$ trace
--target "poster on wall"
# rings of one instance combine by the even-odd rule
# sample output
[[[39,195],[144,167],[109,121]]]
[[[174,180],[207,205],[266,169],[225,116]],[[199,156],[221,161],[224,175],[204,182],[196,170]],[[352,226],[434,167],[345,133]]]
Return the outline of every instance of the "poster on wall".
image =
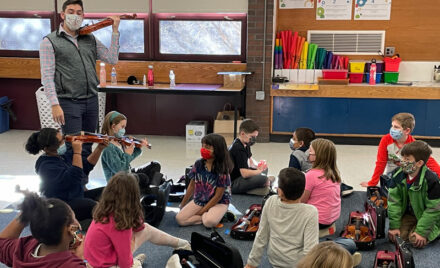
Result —
[[[355,0],[355,11],[354,20],[390,20],[391,4],[392,0]]]
[[[352,0],[317,0],[316,17],[317,20],[351,20],[352,16]]]
[[[280,3],[279,8],[282,9],[295,9],[310,8],[314,8],[314,0],[280,0],[279,5]]]

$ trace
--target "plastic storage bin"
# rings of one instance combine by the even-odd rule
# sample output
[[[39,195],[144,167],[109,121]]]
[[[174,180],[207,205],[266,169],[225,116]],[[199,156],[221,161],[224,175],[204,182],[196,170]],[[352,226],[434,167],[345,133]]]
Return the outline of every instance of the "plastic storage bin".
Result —
[[[397,72],[384,72],[384,82],[387,83],[397,83],[398,81],[399,73]]]
[[[346,79],[347,77],[348,70],[344,69],[339,70],[333,69],[322,69],[323,79]]]
[[[350,72],[353,73],[364,73],[365,66],[365,62],[351,61],[350,64]]]
[[[401,58],[393,58],[387,57],[384,59],[385,63],[385,72],[397,72],[399,71],[400,61],[401,63]]]
[[[381,83],[382,73],[376,73],[376,83]],[[369,73],[365,73],[366,77],[366,81],[364,82],[369,83],[370,78],[370,74]]]
[[[9,99],[7,98],[9,97],[3,96],[5,97],[0,97],[0,133],[2,133],[9,130],[9,114],[6,110],[1,108],[1,105],[3,105],[7,103]]]
[[[384,69],[384,62],[376,62],[376,73],[383,73]],[[370,62],[367,62],[365,66],[365,73],[369,73],[370,72],[370,68],[371,64]]]
[[[363,81],[364,73],[349,73],[349,82],[352,83],[362,83]]]

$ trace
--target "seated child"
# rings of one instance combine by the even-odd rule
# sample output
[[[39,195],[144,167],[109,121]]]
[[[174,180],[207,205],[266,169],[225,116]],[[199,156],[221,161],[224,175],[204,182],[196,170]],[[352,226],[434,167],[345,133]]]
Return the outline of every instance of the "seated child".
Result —
[[[426,164],[432,152],[428,144],[422,141],[415,141],[404,146],[401,151],[402,159],[400,166],[392,175],[392,181],[389,190],[388,208],[389,226],[389,236],[390,240],[394,241],[396,235],[402,237],[402,239],[411,241],[414,247],[421,248],[438,237],[440,233],[440,183],[436,174],[427,168]]]
[[[229,174],[232,168],[232,162],[229,155],[224,137],[217,134],[208,134],[202,138],[201,159],[196,161],[188,175],[191,180],[185,195],[180,205],[181,211],[176,215],[176,219],[179,225],[184,226],[204,223],[203,224],[206,228],[215,227],[220,221],[227,211],[231,197],[230,188],[231,182]],[[188,203],[192,195],[194,199]]]
[[[294,132],[289,144],[290,148],[291,148],[292,152],[290,156],[289,167],[294,167],[301,171],[305,172],[312,168],[312,164],[308,160],[308,152],[311,141],[315,139],[315,133],[309,128],[297,128]]]
[[[163,232],[151,226],[143,221],[143,212],[140,201],[140,191],[134,175],[124,172],[119,172],[112,177],[102,193],[101,198],[93,213],[93,221],[88,230],[84,244],[84,256],[88,263],[94,268],[117,266],[121,268],[140,267],[145,258],[145,254],[140,254],[134,258],[132,253],[136,251],[144,242],[149,241],[154,244],[159,245],[164,245],[176,248],[180,248],[191,249],[188,241],[177,238]]]
[[[265,247],[268,245],[267,253],[270,264],[275,267],[295,267],[298,261],[310,251],[318,242],[318,211],[314,206],[301,203],[300,199],[303,193],[305,185],[305,177],[303,173],[294,168],[285,168],[280,171],[278,178],[278,195],[271,196],[265,203],[259,226],[247,263],[246,268],[250,268],[259,266]]]
[[[378,183],[381,175],[384,174],[385,169],[385,174],[390,175],[400,164],[401,149],[404,145],[412,142],[415,140],[411,134],[415,126],[415,119],[413,115],[409,113],[398,113],[391,118],[391,127],[389,133],[382,137],[379,146],[377,154],[376,166],[374,172],[370,181],[361,183],[361,186],[365,187],[370,186],[376,186]],[[428,168],[439,176],[440,176],[440,166],[431,156],[425,163]]]
[[[150,184],[155,185],[159,185],[161,177],[154,176],[156,172],[160,172],[161,166],[158,162],[153,161],[137,168],[131,168],[130,163],[142,153],[142,149],[137,147],[133,144],[129,146],[125,146],[124,144],[114,140],[111,140],[109,145],[102,153],[101,161],[107,182],[115,174],[120,171],[132,172],[138,177],[140,189],[142,191],[149,188]],[[110,111],[105,117],[101,132],[104,134],[118,138],[124,137],[127,123],[127,118],[122,114],[116,111]],[[148,147],[148,142],[145,138],[142,142],[142,147]],[[159,181],[152,181],[158,177]]]
[[[234,165],[231,175],[232,185],[232,193],[235,194],[246,193],[264,195],[269,191],[270,182],[274,180],[274,177],[267,178],[267,165],[264,164],[260,165],[255,165],[256,161],[252,157],[251,146],[255,144],[259,129],[258,125],[252,119],[246,119],[239,125],[239,136],[234,141],[229,150],[230,155]]]
[[[326,241],[314,246],[306,256],[302,258],[296,267],[299,268],[320,268],[324,267],[329,268],[350,268],[354,267],[354,261],[352,257],[347,250],[342,247],[336,243],[332,241]]]
[[[309,161],[312,162],[312,169],[306,173],[306,182],[304,194],[302,195],[301,202],[313,205],[317,208],[319,214],[319,229],[324,229],[330,226],[339,218],[341,210],[341,201],[340,188],[341,180],[338,169],[336,165],[336,149],[334,143],[326,139],[319,138],[312,141],[310,146]]]
[[[76,232],[81,228],[72,209],[64,202],[58,199],[52,198],[48,199],[39,197],[35,192],[26,194],[23,202],[20,206],[21,212],[18,217],[12,220],[0,233],[0,261],[9,267],[86,267],[86,265],[79,255],[74,255],[71,250],[72,241],[78,239]],[[19,237],[26,225],[30,225],[31,236]]]

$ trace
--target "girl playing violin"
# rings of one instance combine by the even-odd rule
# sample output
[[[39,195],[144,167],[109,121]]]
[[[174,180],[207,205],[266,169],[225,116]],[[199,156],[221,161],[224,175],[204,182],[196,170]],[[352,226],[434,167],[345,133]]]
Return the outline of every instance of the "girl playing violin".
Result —
[[[142,149],[134,146],[135,144],[128,145],[115,139],[111,139],[108,147],[103,150],[101,161],[106,179],[108,182],[111,177],[120,171],[132,172],[137,175],[139,182],[139,186],[142,192],[149,187],[150,184],[157,185],[161,182],[156,180],[161,178],[161,176],[155,176],[155,172],[160,172],[161,167],[160,163],[153,161],[137,168],[131,168],[130,163],[142,153]],[[104,134],[118,138],[124,138],[126,125],[127,125],[127,118],[122,114],[116,111],[110,111],[105,117],[102,128],[102,134]],[[148,147],[149,145],[147,139],[145,139],[140,141],[141,147]]]
[[[188,176],[191,180],[186,193],[180,205],[181,210],[176,216],[177,223],[182,226],[201,224],[209,228],[217,225],[227,211],[231,196],[231,184],[230,173],[233,165],[227,149],[225,139],[221,136],[217,134],[208,134],[202,138],[201,159],[197,160],[194,165]],[[188,203],[191,195],[193,195],[193,200]]]
[[[71,207],[79,221],[92,218],[92,210],[98,200],[103,188],[98,188],[91,190],[84,190],[88,175],[96,164],[104,148],[108,145],[108,141],[99,144],[92,153],[86,158],[81,155],[82,149],[82,141],[72,138],[72,151],[67,154],[63,135],[58,130],[51,128],[44,128],[39,131],[34,133],[29,137],[25,149],[31,154],[36,155],[41,151],[45,151],[38,159],[35,166],[36,171],[41,179],[40,191],[46,198],[57,198],[63,200]]]

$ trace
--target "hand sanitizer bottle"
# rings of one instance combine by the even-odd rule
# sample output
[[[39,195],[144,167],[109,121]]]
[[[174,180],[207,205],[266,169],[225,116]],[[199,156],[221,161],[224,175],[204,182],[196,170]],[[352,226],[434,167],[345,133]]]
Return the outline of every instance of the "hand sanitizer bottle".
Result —
[[[175,79],[175,75],[173,71],[174,70],[170,70],[169,76],[170,80],[170,88],[174,88],[176,86]]]

